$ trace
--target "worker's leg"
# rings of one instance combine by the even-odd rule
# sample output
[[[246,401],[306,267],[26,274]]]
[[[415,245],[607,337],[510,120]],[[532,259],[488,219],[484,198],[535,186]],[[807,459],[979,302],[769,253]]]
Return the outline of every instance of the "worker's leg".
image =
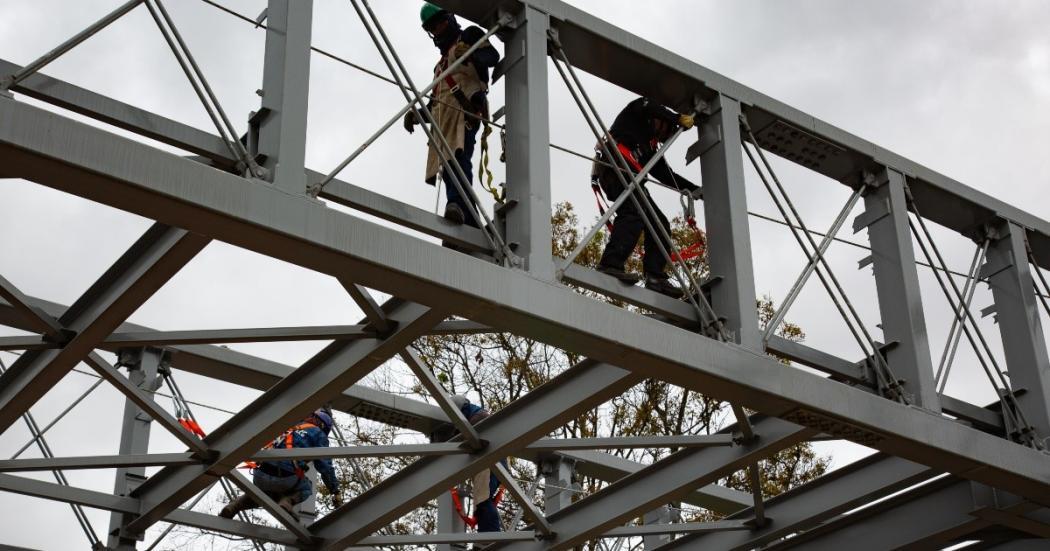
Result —
[[[223,507],[219,514],[220,517],[231,519],[236,516],[239,512],[250,509],[255,508],[260,506],[247,494],[243,494],[236,498]]]
[[[613,227],[610,238],[603,252],[600,262],[600,266],[622,270],[636,245],[644,227],[643,221],[632,202],[628,201],[620,206],[615,215]]]
[[[475,508],[474,515],[477,521],[477,532],[501,532],[502,528],[498,510],[492,499],[489,499],[477,504]]]
[[[665,272],[667,265],[667,260],[657,245],[657,241],[661,242],[668,254],[672,254],[673,249],[670,243],[663,239],[662,234],[650,235],[646,228],[643,246],[644,247],[643,268],[647,276],[666,277]],[[670,235],[671,229],[669,221],[645,190],[644,192],[656,214],[656,220],[651,220],[654,226],[661,227]]]
[[[454,182],[454,175],[443,169],[442,177],[445,184],[447,203],[457,205],[463,212],[464,223],[475,227],[479,226],[475,205],[469,193],[464,198],[460,193]],[[455,158],[467,178],[466,186],[472,186],[473,180],[472,159],[475,147],[479,124],[472,127],[468,125],[465,131],[463,148],[456,151]]]

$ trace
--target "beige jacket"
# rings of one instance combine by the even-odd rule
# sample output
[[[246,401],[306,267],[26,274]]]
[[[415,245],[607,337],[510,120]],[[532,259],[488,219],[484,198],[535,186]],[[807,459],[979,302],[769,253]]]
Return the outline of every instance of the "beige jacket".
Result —
[[[442,79],[435,88],[433,92],[435,100],[432,105],[432,112],[437,126],[455,152],[464,148],[466,117],[459,108],[459,104],[447,83]],[[467,98],[473,97],[476,93],[487,90],[487,84],[482,82],[472,64],[468,61],[458,66],[450,75],[454,81],[460,88]],[[431,183],[442,167],[436,145],[430,142],[429,146],[425,179]],[[435,67],[434,76],[440,75],[456,59],[453,46],[445,57],[443,55]]]

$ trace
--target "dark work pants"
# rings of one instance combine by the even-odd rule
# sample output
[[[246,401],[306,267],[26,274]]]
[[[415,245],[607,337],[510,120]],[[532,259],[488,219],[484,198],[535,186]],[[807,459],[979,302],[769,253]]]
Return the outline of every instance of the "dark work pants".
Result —
[[[476,213],[477,208],[470,196],[462,197],[455,183],[455,176],[442,167],[442,177],[445,186],[447,202],[457,204],[464,211],[465,224],[475,227],[479,227]],[[457,150],[455,154],[455,158],[467,178],[466,187],[472,186],[473,179],[472,166],[472,159],[476,142],[476,137],[480,124],[472,126],[468,125],[465,130],[464,145],[463,149]]]
[[[478,532],[501,532],[502,528],[498,510],[492,498],[480,503],[475,506],[474,516],[477,521],[477,528]],[[490,496],[495,496],[500,483],[494,474],[490,474]]]
[[[659,238],[669,254],[673,248],[660,236],[650,236],[641,214],[635,206],[634,202],[629,198],[617,209],[613,222],[613,229],[600,261],[601,265],[623,269],[637,243],[640,236],[644,233],[645,237],[643,245],[643,269],[645,274],[660,277],[667,277],[664,273],[667,262],[656,243]],[[599,182],[609,201],[614,202],[624,189],[613,170],[607,167],[600,173]],[[652,205],[657,219],[651,221],[654,226],[662,226],[670,236],[671,231],[669,221],[652,200],[644,185],[636,186],[634,194],[645,209],[642,194]]]

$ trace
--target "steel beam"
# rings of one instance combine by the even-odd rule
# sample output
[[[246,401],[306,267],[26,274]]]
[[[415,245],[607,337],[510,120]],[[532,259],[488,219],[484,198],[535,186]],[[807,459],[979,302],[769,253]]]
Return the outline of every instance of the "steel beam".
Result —
[[[210,242],[207,238],[161,224],[155,224],[59,318],[59,323],[74,335],[61,349],[32,351],[23,354],[0,379],[0,432],[8,428],[26,410],[35,403],[123,321],[170,279]]]
[[[25,295],[7,279],[0,275],[0,298],[4,299],[18,311],[28,323],[32,331],[48,336],[54,339],[60,339],[63,329],[56,319],[29,304]]]
[[[1033,286],[1034,281],[1025,246],[1024,229],[1015,223],[1003,220],[996,227],[997,238],[989,245],[987,263],[982,268],[980,274],[988,279],[993,295],[996,316],[1012,388],[1022,388],[1026,391],[1016,399],[1025,417],[1040,438],[1050,437],[1050,359],[1040,317],[1039,307]]]
[[[928,467],[890,456],[879,454],[861,460],[766,501],[765,506],[766,513],[774,522],[747,532],[714,534],[683,537],[659,549],[663,551],[682,549],[748,550],[765,545],[785,537],[811,528],[858,507],[927,480],[940,474]],[[748,509],[727,517],[731,519],[747,519],[752,512]]]
[[[67,457],[0,460],[0,472],[19,472],[53,470],[67,470],[117,468],[130,468],[151,466],[190,465],[200,463],[200,459],[194,457],[193,453],[183,452],[181,453],[146,454],[128,454],[96,456],[79,456]]]
[[[120,332],[113,334],[106,338],[102,346],[109,348],[143,346],[158,346],[269,342],[285,342],[309,340],[347,340],[375,337],[375,332],[370,330],[364,325],[346,325],[341,326],[289,327],[204,330],[173,331]]]
[[[313,533],[324,540],[323,549],[338,549],[356,543],[405,513],[433,498],[452,485],[497,462],[573,417],[619,394],[640,381],[641,377],[623,369],[590,360],[585,360],[476,425],[478,432],[490,444],[483,451],[473,454],[422,458],[310,526]]]
[[[904,175],[891,167],[875,177],[874,188],[865,195],[865,212],[854,223],[854,233],[866,227],[872,251],[871,256],[882,321],[881,327],[886,341],[899,343],[885,352],[886,361],[896,377],[901,380],[905,392],[913,404],[934,411],[940,411],[920,290],[918,275],[909,224]]]
[[[261,163],[270,173],[272,182],[281,189],[294,194],[303,194],[306,189],[305,161],[310,68],[313,0],[269,0],[267,10],[267,25],[261,107],[262,118],[258,125],[257,153],[265,156]]]
[[[152,418],[128,397],[125,401],[119,451],[122,456],[147,454],[149,450],[149,443]],[[159,370],[164,359],[162,350],[157,349],[143,349],[136,352],[135,361],[127,364],[128,372],[127,385],[142,391],[155,391],[160,385]],[[127,496],[146,479],[144,466],[125,466],[117,468],[115,475],[114,495]],[[108,547],[122,551],[135,551],[137,538],[123,538],[120,530],[133,516],[114,512],[110,517]],[[113,375],[120,377],[114,368]],[[191,433],[188,437],[196,439]]]
[[[751,350],[762,350],[761,337],[758,321],[747,204],[745,193],[740,125],[741,110],[739,102],[729,97],[719,95],[710,107],[712,113],[703,119],[698,130],[702,150],[700,154],[707,243],[706,247],[710,273],[713,278],[718,278],[711,288],[711,301],[717,316],[725,318],[726,328],[733,334],[735,342]]]
[[[1039,500],[1048,501],[1050,478],[1043,456],[1034,451],[812,374],[790,369],[763,355],[714,341],[577,294],[561,286],[481,261],[322,207],[312,201],[279,192],[18,102],[0,102],[0,159],[33,181],[147,216],[173,221],[236,245],[335,276],[353,274],[357,283],[467,316],[477,322],[539,340],[601,361],[616,362],[645,373],[755,410],[808,424],[842,437]],[[68,146],[90,142],[91,148]],[[63,157],[61,165],[48,160]]]
[[[140,504],[137,499],[77,488],[4,474],[0,474],[0,490],[28,496],[46,499],[132,515],[138,512]],[[200,513],[181,509],[171,512],[163,521],[257,540],[293,545],[298,541],[294,534],[286,530],[224,519],[215,515]]]
[[[547,32],[550,24],[548,14],[525,3],[512,22],[513,31],[505,42],[506,50],[503,64],[505,68],[506,150],[506,197],[509,209],[506,215],[506,236],[514,251],[524,262],[524,268],[537,277],[549,280],[554,279],[554,266],[552,256],[550,134],[547,53]]]
[[[50,341],[40,336],[16,336],[12,337],[0,337],[0,350],[8,351],[23,350],[39,350],[58,347],[58,344]]]
[[[344,389],[355,383],[420,336],[444,317],[444,313],[420,305],[393,300],[386,305],[387,316],[398,323],[398,329],[384,340],[368,339],[331,344],[210,434],[204,441],[214,451],[207,464],[199,467],[174,467],[164,469],[145,482],[134,494],[143,502],[140,516],[126,527],[133,533],[141,532],[201,490],[263,446],[265,442]]]
[[[692,490],[711,483],[780,450],[802,442],[815,431],[775,418],[766,418],[754,423],[754,429],[761,437],[741,446],[682,450],[656,463],[568,506],[548,516],[554,536],[548,540],[540,542],[518,542],[498,545],[493,549],[545,549],[554,551],[577,546],[618,525],[687,494]]]

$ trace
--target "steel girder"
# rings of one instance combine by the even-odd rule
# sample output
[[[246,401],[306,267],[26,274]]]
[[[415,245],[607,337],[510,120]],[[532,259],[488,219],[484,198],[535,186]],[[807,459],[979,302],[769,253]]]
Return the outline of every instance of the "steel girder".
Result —
[[[0,379],[0,431],[5,430],[64,376],[118,326],[204,248],[210,240],[206,237],[161,224],[155,224],[90,287],[58,320],[69,340],[60,348],[32,351],[23,354]]]
[[[468,455],[454,455],[423,458],[398,472],[310,526],[311,530],[324,542],[324,549],[338,549],[355,543],[434,497],[451,486],[511,454],[576,416],[619,394],[642,380],[640,376],[621,368],[591,360],[585,360],[476,425],[479,435],[489,443],[484,450]]]
[[[676,501],[698,487],[709,484],[780,450],[801,442],[816,432],[776,418],[765,418],[753,424],[758,438],[749,443],[734,447],[680,451],[637,472],[548,516],[554,534],[549,540],[496,544],[495,549],[505,549],[517,551],[551,549],[567,549],[584,543],[605,531],[667,503]]]
[[[733,401],[775,416],[782,416],[885,451],[1040,500],[1049,500],[1050,474],[1044,455],[978,431],[790,367],[730,344],[716,342],[653,320],[578,295],[559,285],[474,259],[373,224],[331,211],[308,199],[294,197],[15,101],[0,101],[0,158],[28,179],[139,214],[189,226],[191,230],[337,277],[351,277],[357,283],[450,311],[488,325],[538,339],[599,360],[617,363],[712,396]]]
[[[1000,504],[984,499],[995,493],[991,488],[955,477],[947,476],[836,520],[770,547],[774,549],[836,550],[847,548],[863,551],[940,549],[966,540],[981,539],[980,532],[998,525],[1028,533],[1027,537],[1050,538],[1050,511],[1036,504],[1015,498]],[[692,549],[703,548],[703,539],[698,539]]]
[[[178,345],[169,347],[175,352],[171,367],[215,379],[265,391],[294,371],[293,367],[218,346],[196,345]],[[332,401],[333,407],[350,414],[429,434],[449,422],[439,407],[359,385],[353,385]],[[541,451],[566,457],[575,462],[577,473],[610,483],[645,468],[643,464],[603,452],[554,450],[540,439],[514,455],[535,461]],[[753,498],[748,494],[711,483],[683,498],[685,502],[724,514],[734,513],[751,504]],[[478,330],[480,325],[463,319],[440,322],[430,333]],[[0,324],[28,330],[12,308],[0,301]],[[155,335],[164,333],[126,322],[108,342],[118,335]],[[67,307],[28,296],[28,301],[46,313],[60,313]],[[76,468],[78,458],[65,458],[64,468]],[[106,460],[99,458],[84,458],[89,466]],[[382,450],[373,450],[371,455],[382,454]],[[25,467],[33,467],[34,463],[25,463]],[[104,348],[112,349],[110,344],[103,344]],[[255,461],[263,456],[252,456]],[[327,333],[318,328],[317,333]]]
[[[167,467],[148,480],[132,494],[141,500],[143,506],[139,517],[126,527],[132,533],[141,532],[228,471],[236,467],[241,460],[255,452],[268,440],[330,398],[356,382],[405,347],[445,317],[444,313],[419,305],[394,300],[387,304],[389,317],[399,322],[398,328],[385,339],[367,339],[331,344],[210,434],[204,441],[214,453],[206,465],[187,467]]]

